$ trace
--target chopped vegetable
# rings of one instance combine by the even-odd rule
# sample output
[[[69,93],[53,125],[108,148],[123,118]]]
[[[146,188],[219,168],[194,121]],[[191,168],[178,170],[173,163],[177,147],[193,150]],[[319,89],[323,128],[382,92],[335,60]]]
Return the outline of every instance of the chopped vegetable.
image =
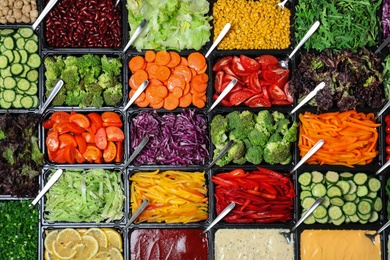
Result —
[[[37,206],[31,207],[30,208],[31,200],[19,200],[15,201],[0,201],[0,240],[2,241],[0,244],[0,254],[2,259],[37,259],[38,255],[38,251],[39,231],[38,227],[39,223],[39,212]]]
[[[37,195],[38,189],[38,177],[41,171],[44,162],[42,153],[39,148],[38,131],[38,123],[40,119],[39,115],[33,113],[19,114],[11,114],[8,113],[0,115],[0,145],[1,149],[0,156],[0,195],[10,195],[20,197],[32,197]]]
[[[106,223],[123,218],[124,214],[124,201],[125,197],[123,183],[121,173],[109,170],[101,169],[75,170],[71,169],[66,169],[58,180],[45,195],[44,211],[45,211],[44,217],[47,222],[95,222],[97,223],[105,221]]]
[[[147,110],[149,111],[142,111],[133,118],[130,123],[131,143],[130,142],[131,153],[140,143],[144,137],[149,136],[149,141],[147,144],[135,159],[134,162],[135,165],[153,164],[164,165],[203,165],[207,163],[209,159],[209,141],[207,133],[207,126],[206,121],[201,115],[196,114],[194,110],[184,110],[180,113],[168,113],[160,115],[155,111]]]
[[[217,214],[220,214],[223,209],[231,202],[236,202],[236,207],[223,219],[227,222],[240,223],[249,223],[253,222],[260,223],[285,222],[293,219],[293,207],[295,195],[294,186],[290,178],[282,174],[272,170],[258,167],[256,171],[245,171],[239,168],[231,171],[217,174],[212,177],[212,181],[216,184],[215,193]]]
[[[390,36],[390,1],[388,0],[383,0],[382,9],[382,16],[381,20],[383,35],[383,39],[385,39]]]
[[[132,36],[144,18],[149,20],[139,37],[134,41],[133,45],[139,52],[143,49],[152,49],[157,50],[168,49],[180,51],[186,49],[192,49],[199,50],[209,41],[211,28],[209,22],[212,17],[208,15],[209,11],[209,1],[203,0],[192,1],[182,0],[129,0],[126,5],[128,9],[128,20],[130,27],[130,36]]]
[[[280,164],[284,165],[290,163],[292,158],[291,151],[291,144],[297,140],[298,122],[292,122],[280,112],[276,111],[271,113],[267,110],[263,110],[256,114],[250,111],[237,111],[231,112],[226,115],[218,114],[214,116],[210,124],[211,140],[215,147],[214,152],[214,158],[217,156],[229,140],[233,140],[234,144],[224,156],[215,163],[221,167],[230,163],[239,164],[244,164],[247,162],[258,165],[264,161],[270,164]]]
[[[294,23],[295,35],[296,39],[302,39],[305,34],[313,23],[318,20],[321,25],[317,31],[309,39],[304,46],[307,50],[312,49],[320,51],[327,49],[341,50],[346,49],[354,51],[362,47],[371,47],[377,44],[377,38],[380,20],[377,14],[382,1],[370,0],[363,0],[359,1],[351,0],[338,0],[334,1],[320,0],[314,5],[311,0],[305,0],[297,2]]]
[[[381,184],[380,180],[374,177],[370,177],[365,173],[356,173],[354,174],[347,172],[340,173],[329,171],[324,174],[317,171],[305,172],[299,175],[298,180],[301,188],[300,199],[303,214],[314,202],[316,198],[321,197],[324,199],[320,206],[316,208],[312,214],[305,221],[306,224],[313,224],[317,222],[322,224],[331,223],[338,226],[345,223],[354,223],[358,222],[362,224],[375,222],[379,219],[379,215],[383,207],[382,200],[377,193],[381,189]]]
[[[188,223],[201,221],[208,219],[208,203],[206,181],[204,172],[187,172],[170,170],[164,171],[157,170],[153,172],[137,172],[130,177],[131,184],[130,191],[131,209],[133,214],[138,208],[144,199],[149,199],[149,204],[141,214],[136,222],[154,222],[177,223]]]
[[[321,82],[325,82],[325,87],[317,93],[315,97],[308,102],[311,106],[317,106],[319,111],[325,111],[337,106],[342,112],[360,107],[379,108],[383,106],[386,102],[384,94],[389,91],[389,86],[385,86],[385,92],[382,87],[383,77],[381,70],[381,63],[380,58],[376,56],[371,52],[366,49],[359,49],[357,53],[346,50],[337,52],[329,49],[318,54],[310,53],[301,54],[301,60],[291,79],[289,87],[291,92],[298,95],[300,101]]]
[[[380,124],[375,123],[375,116],[372,112],[367,114],[353,110],[343,112],[325,113],[318,115],[307,112],[303,114],[299,114],[300,126],[299,130],[300,132],[298,143],[299,150],[302,157],[321,139],[325,141],[323,146],[312,156],[306,161],[310,164],[318,164],[343,165],[349,167],[353,167],[356,165],[365,165],[370,163],[378,154],[377,146],[378,142],[378,128]]]
[[[236,49],[240,50],[247,49],[287,49],[290,44],[290,27],[291,11],[287,8],[282,9],[277,6],[280,0],[264,0],[260,1],[234,0],[229,1],[221,0],[216,0],[213,6],[214,32],[214,41],[227,22],[232,23],[231,29],[218,46],[218,49],[227,50],[231,50]]]
[[[94,107],[99,108],[103,106],[119,106],[123,98],[123,87],[119,80],[121,73],[122,63],[120,58],[107,57],[106,55],[100,56],[92,54],[85,54],[79,57],[73,56],[68,56],[63,58],[62,56],[49,56],[44,59],[45,69],[45,96],[48,97],[53,89],[58,80],[62,79],[65,84],[53,100],[52,106],[77,106],[81,108],[88,107]]]
[[[207,85],[209,79],[206,72],[207,68],[206,60],[204,56],[198,52],[193,52],[187,57],[181,57],[177,52],[169,51],[161,51],[155,52],[150,50],[145,53],[145,57],[139,56],[132,57],[129,62],[129,68],[132,73],[129,80],[129,85],[131,89],[129,93],[129,98],[132,97],[143,81],[149,80],[149,83],[145,91],[135,100],[135,104],[141,107],[145,107],[149,106],[155,109],[164,108],[167,110],[173,110],[178,107],[185,108],[191,105],[201,109],[205,106]]]

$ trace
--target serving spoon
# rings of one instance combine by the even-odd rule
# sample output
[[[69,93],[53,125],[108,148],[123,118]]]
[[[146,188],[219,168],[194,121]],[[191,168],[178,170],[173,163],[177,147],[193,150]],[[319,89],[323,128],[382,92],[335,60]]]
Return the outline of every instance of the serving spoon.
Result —
[[[143,139],[140,143],[135,149],[128,160],[126,164],[122,167],[121,172],[124,172],[125,170],[135,158],[142,150],[148,142],[149,141],[149,137],[147,136],[143,138]]]
[[[322,197],[318,197],[313,204],[309,208],[305,213],[298,221],[288,232],[284,231],[280,231],[279,233],[283,235],[286,239],[289,245],[291,242],[291,233],[295,231],[299,225],[305,221],[318,206],[322,203],[323,199]]]
[[[208,166],[206,169],[206,171],[210,170],[219,159],[223,157],[224,154],[231,148],[234,143],[233,139],[232,141],[231,139],[220,152],[213,160]]]
[[[390,160],[388,161],[379,169],[377,171],[375,174],[377,175],[387,168],[390,164]]]
[[[45,111],[48,106],[52,101],[61,89],[64,84],[63,80],[59,80],[56,84],[49,96],[39,111],[39,114],[41,114]]]
[[[289,0],[284,0],[284,1],[277,4],[277,6],[282,8],[282,11],[284,9],[285,5],[288,1]]]
[[[32,24],[32,28],[34,31],[47,14],[54,6],[57,2],[59,0],[50,0],[48,4],[45,7],[42,12],[38,17],[36,21]]]
[[[236,204],[233,202],[231,202],[214,220],[201,234],[202,235],[204,235],[208,231],[221,220],[234,208]]]
[[[382,109],[377,113],[376,117],[378,118],[388,109],[390,105],[390,101],[388,101]]]
[[[227,23],[222,30],[212,45],[208,51],[205,56],[206,59],[217,46],[227,33],[230,29],[231,28],[231,24],[229,23]]]
[[[295,54],[299,49],[314,33],[318,28],[320,24],[319,20],[318,22],[317,20],[311,27],[298,44],[288,57],[284,60],[282,60],[279,62],[282,68],[288,69],[288,63],[289,61]]]
[[[124,112],[130,107],[139,96],[146,88],[148,86],[149,82],[148,80],[145,80],[138,88],[132,97],[124,108],[123,111]]]
[[[324,143],[324,141],[325,140],[321,139],[307,152],[297,164],[290,172],[291,175],[294,171],[295,171],[305,162],[314,154],[321,148]]]
[[[33,206],[37,205],[36,204],[42,197],[54,184],[60,177],[62,175],[63,171],[62,169],[58,169],[51,177],[44,187],[43,188],[39,193],[36,198],[32,201],[30,205]]]
[[[215,107],[215,106],[219,104],[223,99],[233,88],[236,84],[237,83],[237,79],[235,78],[234,77],[231,81],[222,92],[214,102],[210,108],[208,109],[207,113],[210,113]]]
[[[380,233],[386,229],[386,228],[390,226],[390,220],[385,224],[378,230],[373,234],[370,234],[366,232],[365,235],[367,237],[371,240],[374,245],[375,243],[375,239],[376,241],[375,237]]]
[[[325,83],[323,81],[316,86],[314,90],[313,90],[300,102],[299,103],[289,114],[290,115],[294,114],[296,111],[309,101],[321,90],[325,87]]]
[[[374,53],[376,54],[378,53],[386,46],[390,43],[390,36],[388,36],[385,40],[377,49]]]
[[[144,210],[147,206],[149,202],[148,198],[147,200],[146,198],[141,204],[136,211],[132,216],[129,221],[123,228],[123,230],[126,230],[138,217]]]
[[[126,46],[125,47],[123,51],[124,54],[127,50],[136,39],[142,31],[144,28],[147,22],[147,19],[144,18],[141,22],[140,24],[135,31],[133,35],[130,39]]]

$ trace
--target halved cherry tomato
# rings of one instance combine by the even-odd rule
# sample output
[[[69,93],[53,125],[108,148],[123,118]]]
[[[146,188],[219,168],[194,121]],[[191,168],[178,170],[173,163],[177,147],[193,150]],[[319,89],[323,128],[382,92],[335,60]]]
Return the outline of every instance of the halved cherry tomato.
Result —
[[[105,129],[107,136],[107,140],[110,141],[116,142],[123,141],[124,139],[124,134],[122,130],[118,127],[114,126],[110,126]]]
[[[90,112],[92,113],[88,113],[87,116],[90,119],[91,123],[95,124],[97,126],[97,130],[98,129],[103,126],[103,123],[102,116],[95,112]]]
[[[95,143],[98,148],[102,150],[106,149],[107,145],[107,140],[106,129],[103,127],[102,127],[98,129],[95,136]]]
[[[249,88],[258,92],[261,93],[262,91],[259,78],[258,73],[254,72],[249,75],[249,85],[248,83]]]
[[[64,134],[60,134],[58,138],[60,142],[60,148],[64,147],[69,146],[77,147],[77,143],[73,135],[66,133]]]
[[[89,162],[92,163],[92,162],[97,160],[101,158],[102,157],[102,153],[100,149],[95,146],[91,145],[88,145],[86,150],[83,154],[84,158]]]
[[[54,122],[58,123],[63,122],[67,122],[69,121],[69,117],[70,117],[69,113],[61,111],[56,111],[55,113],[54,111],[50,118],[51,121]]]
[[[271,107],[271,102],[268,100],[264,98],[260,95],[254,95],[256,96],[252,96],[252,97],[245,101],[245,105],[247,105],[249,107]]]
[[[68,123],[69,122],[55,122],[52,129],[58,132],[59,135],[62,134],[69,132]]]
[[[385,139],[386,144],[389,145],[390,145],[390,135],[387,135]]]
[[[75,149],[76,151],[75,147],[71,146],[66,146],[64,149],[64,157],[67,163],[72,164],[74,164],[76,162],[75,155]]]
[[[390,114],[389,114],[385,116],[385,121],[387,125],[390,125]]]
[[[271,66],[275,66],[279,65],[279,62],[277,58],[272,55],[270,55],[264,54],[254,59],[261,65],[261,69],[265,69]]]
[[[224,68],[229,66],[231,64],[233,57],[231,56],[226,56],[218,60],[214,66],[213,66],[212,70],[215,72],[223,70]]]
[[[74,136],[77,143],[77,146],[79,150],[81,153],[85,152],[87,145],[87,143],[85,139],[82,135],[76,135]]]
[[[53,124],[53,121],[51,119],[47,119],[49,120],[46,120],[42,122],[42,127],[43,125],[44,129],[48,129],[52,128]]]
[[[284,86],[288,81],[289,74],[289,70],[286,70],[282,68],[277,68],[279,69],[270,70],[272,69],[267,69],[262,71],[262,75],[263,79],[269,83],[275,84],[281,88],[285,87]]]
[[[71,121],[67,123],[67,127],[69,131],[70,132],[74,134],[81,134],[87,130],[81,127],[76,123],[72,121]]]
[[[75,122],[77,124],[81,127],[85,129],[87,129],[90,125],[90,121],[87,116],[84,115],[79,113],[74,114],[70,115],[69,120],[70,121]]]
[[[239,105],[246,100],[250,98],[253,94],[254,93],[248,90],[250,89],[242,89],[233,93],[229,96],[229,101],[233,106],[237,106]]]
[[[58,150],[59,146],[58,132],[54,130],[50,130],[47,135],[46,140],[46,145],[48,150],[52,152],[54,152]]]
[[[67,162],[65,158],[64,152],[65,154],[65,148],[62,148],[57,150],[54,158],[53,161],[57,163],[61,163],[62,164]]]
[[[116,153],[115,162],[119,163],[123,161],[124,150],[123,147],[123,142],[117,142],[116,145]]]
[[[89,132],[86,132],[82,133],[82,135],[87,143],[94,143],[95,141],[95,134]]]
[[[251,72],[256,72],[260,69],[260,65],[257,61],[253,59],[248,57],[248,56],[241,54],[240,57],[240,61],[245,70]]]
[[[117,153],[117,149],[115,144],[114,143],[114,142],[109,141],[106,148],[104,149],[103,154],[103,158],[104,162],[108,163],[113,161],[115,158]]]
[[[268,88],[269,94],[271,99],[277,101],[282,101],[287,99],[287,97],[283,90],[278,87],[277,85],[273,84]]]
[[[83,156],[79,149],[75,148],[74,151],[74,155],[76,162],[80,164],[85,162],[86,160]]]
[[[102,114],[103,126],[113,126],[122,127],[123,125],[122,121],[120,117],[117,113],[108,111]]]
[[[234,73],[239,76],[247,76],[251,73],[248,71],[246,71],[242,64],[241,65],[240,58],[238,56],[234,56],[233,59],[231,68]]]
[[[222,84],[223,78],[225,73],[222,71],[218,71],[215,76],[215,79],[214,88],[217,93],[221,93],[222,91]]]

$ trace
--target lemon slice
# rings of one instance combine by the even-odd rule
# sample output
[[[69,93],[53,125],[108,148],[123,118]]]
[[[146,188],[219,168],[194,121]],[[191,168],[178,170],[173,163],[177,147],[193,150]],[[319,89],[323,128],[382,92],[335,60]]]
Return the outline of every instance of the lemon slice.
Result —
[[[94,237],[89,235],[85,235],[83,236],[82,237],[82,247],[78,245],[75,246],[74,249],[77,253],[74,259],[77,260],[85,260],[93,257],[98,253],[99,249],[99,245],[97,239]]]
[[[52,247],[53,241],[56,241],[58,233],[58,230],[52,230],[54,231],[50,231],[45,238],[44,245],[45,249],[47,250],[51,253],[53,252]]]
[[[108,251],[100,251],[100,252],[96,254],[93,258],[90,259],[92,260],[111,260],[111,253]]]
[[[64,245],[68,244],[69,242],[73,242],[73,244],[72,246],[76,244],[82,240],[81,236],[78,232],[77,230],[71,228],[67,228],[60,231],[57,236],[57,242],[58,242]]]
[[[120,249],[114,248],[113,247],[110,251],[111,255],[111,260],[122,260],[124,259],[122,253],[118,250]]]
[[[52,253],[47,250],[45,250],[44,257],[45,260],[55,260],[57,259]]]
[[[84,236],[88,235],[92,236],[97,239],[98,243],[100,248],[107,248],[108,246],[108,238],[106,234],[102,229],[98,228],[89,228],[88,231],[84,233]]]
[[[52,247],[54,256],[61,259],[71,259],[75,256],[77,252],[70,247],[63,246],[62,244],[56,241],[53,241]]]
[[[109,245],[110,246],[118,248],[122,253],[123,246],[122,241],[122,236],[114,229],[105,229],[104,231],[106,234],[108,239]]]
[[[86,233],[88,229],[84,228],[81,228],[77,229],[77,230],[81,236],[85,234],[85,231]]]

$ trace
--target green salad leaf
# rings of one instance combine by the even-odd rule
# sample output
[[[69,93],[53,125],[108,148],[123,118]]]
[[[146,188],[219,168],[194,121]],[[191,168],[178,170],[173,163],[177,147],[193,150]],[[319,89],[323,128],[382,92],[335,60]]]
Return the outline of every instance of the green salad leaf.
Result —
[[[133,35],[135,31],[143,19],[145,18],[149,21],[140,35],[132,45],[139,51],[143,49],[152,49],[156,50],[167,49],[180,51],[184,49],[193,49],[198,50],[209,41],[211,33],[210,34],[211,27],[209,21],[213,18],[207,15],[209,11],[209,2],[205,0],[199,0],[195,1],[191,0],[130,0],[127,2],[128,14],[128,19],[130,26],[130,35]]]
[[[104,221],[109,222],[115,220],[120,220],[124,215],[124,189],[121,174],[122,173],[103,169],[73,170],[68,169],[64,171],[60,178],[50,189],[46,194],[45,207],[45,219],[49,222],[94,222],[98,223]]]

